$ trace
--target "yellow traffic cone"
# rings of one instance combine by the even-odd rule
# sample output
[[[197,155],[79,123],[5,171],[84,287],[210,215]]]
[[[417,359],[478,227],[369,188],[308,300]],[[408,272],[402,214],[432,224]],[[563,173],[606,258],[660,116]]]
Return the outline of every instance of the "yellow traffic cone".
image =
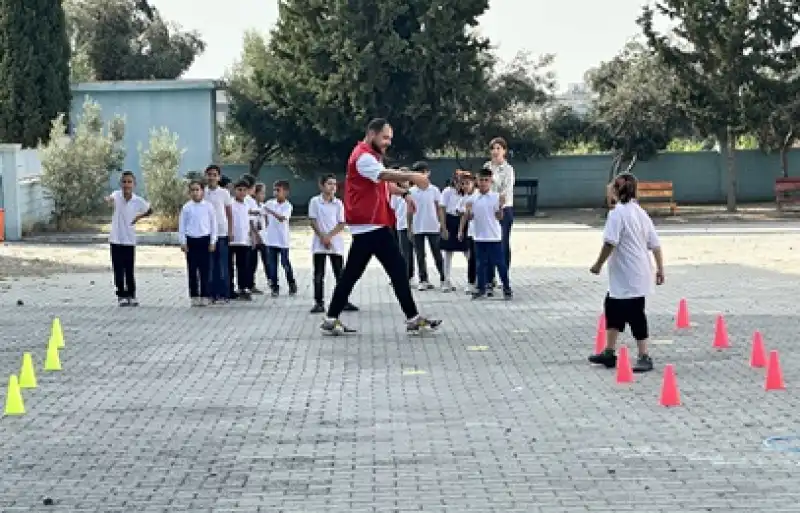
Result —
[[[55,342],[57,348],[61,349],[65,347],[65,343],[63,335],[63,331],[61,326],[60,319],[56,317],[53,321],[51,329],[51,333],[50,340]]]
[[[5,405],[4,414],[6,416],[12,416],[23,415],[25,411],[23,400],[17,376],[12,374],[9,379]]]
[[[24,353],[22,367],[19,376],[19,384],[20,388],[37,388],[37,383],[31,353]]]
[[[45,371],[58,371],[62,370],[58,348],[55,339],[48,345],[46,356],[44,368]]]

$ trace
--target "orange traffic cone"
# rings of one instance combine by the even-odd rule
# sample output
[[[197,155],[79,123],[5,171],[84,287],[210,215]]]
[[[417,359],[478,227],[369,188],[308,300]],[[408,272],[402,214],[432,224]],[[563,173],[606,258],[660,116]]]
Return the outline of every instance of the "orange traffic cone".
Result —
[[[770,351],[765,383],[765,388],[767,391],[774,390],[785,390],[785,386],[779,361],[779,356],[777,350]]]
[[[679,406],[680,404],[680,398],[674,367],[671,363],[665,366],[660,401],[661,405],[666,407]]]
[[[719,349],[725,349],[730,347],[727,331],[724,319],[722,315],[718,315],[716,320],[715,335],[713,345],[714,348]]]
[[[595,345],[594,354],[600,354],[605,350],[606,346],[606,322],[605,315],[601,314],[598,321],[596,333]]]
[[[627,346],[622,346],[619,348],[616,369],[616,379],[618,384],[629,383],[633,383],[633,374],[628,350]]]
[[[750,361],[750,366],[753,368],[763,368],[767,365],[766,352],[762,335],[759,331],[755,331],[753,337]]]
[[[689,312],[686,299],[680,299],[678,311],[676,317],[676,329],[685,329],[690,328]]]

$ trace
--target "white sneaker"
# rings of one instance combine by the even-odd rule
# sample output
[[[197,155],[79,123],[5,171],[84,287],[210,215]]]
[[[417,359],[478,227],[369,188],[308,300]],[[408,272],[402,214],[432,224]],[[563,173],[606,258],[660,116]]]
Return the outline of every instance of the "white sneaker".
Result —
[[[474,285],[468,284],[465,288],[464,290],[465,294],[469,295],[473,294],[476,290],[476,288]]]
[[[201,298],[192,297],[190,301],[190,305],[191,307],[195,307],[199,306],[199,299]]]
[[[448,280],[446,280],[441,282],[441,291],[444,292],[451,292],[455,289],[452,286],[451,282]]]
[[[418,286],[418,290],[420,291],[424,291],[429,290],[429,284],[426,282],[421,281]]]

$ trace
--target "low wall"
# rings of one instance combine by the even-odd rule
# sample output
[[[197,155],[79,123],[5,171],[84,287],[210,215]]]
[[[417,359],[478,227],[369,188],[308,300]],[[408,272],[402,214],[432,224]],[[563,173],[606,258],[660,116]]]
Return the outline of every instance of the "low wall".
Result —
[[[9,241],[21,240],[23,234],[37,224],[50,222],[52,215],[52,203],[41,183],[41,163],[37,149],[22,149],[21,145],[15,144],[0,144],[0,180],[2,180],[2,189],[0,193],[2,200],[1,206],[5,212],[5,239]]]

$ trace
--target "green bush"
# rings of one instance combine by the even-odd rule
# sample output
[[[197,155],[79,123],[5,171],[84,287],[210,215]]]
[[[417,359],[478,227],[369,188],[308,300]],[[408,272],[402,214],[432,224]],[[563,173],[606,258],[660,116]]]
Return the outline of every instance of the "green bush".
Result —
[[[52,123],[49,142],[39,146],[42,169],[42,182],[53,202],[53,219],[59,229],[65,228],[72,222],[103,211],[105,207],[103,199],[107,192],[112,172],[121,170],[125,156],[123,144],[125,129],[125,120],[117,115],[104,131],[101,107],[87,98],[77,122],[72,136],[66,136],[65,115],[59,115]]]
[[[145,188],[148,200],[160,221],[158,229],[162,231],[174,231],[177,227],[177,222],[181,208],[188,198],[187,179],[179,175],[179,170],[184,150],[179,147],[177,134],[171,133],[167,128],[163,128],[151,130],[148,149],[144,150],[140,145],[140,163],[145,183]]]

